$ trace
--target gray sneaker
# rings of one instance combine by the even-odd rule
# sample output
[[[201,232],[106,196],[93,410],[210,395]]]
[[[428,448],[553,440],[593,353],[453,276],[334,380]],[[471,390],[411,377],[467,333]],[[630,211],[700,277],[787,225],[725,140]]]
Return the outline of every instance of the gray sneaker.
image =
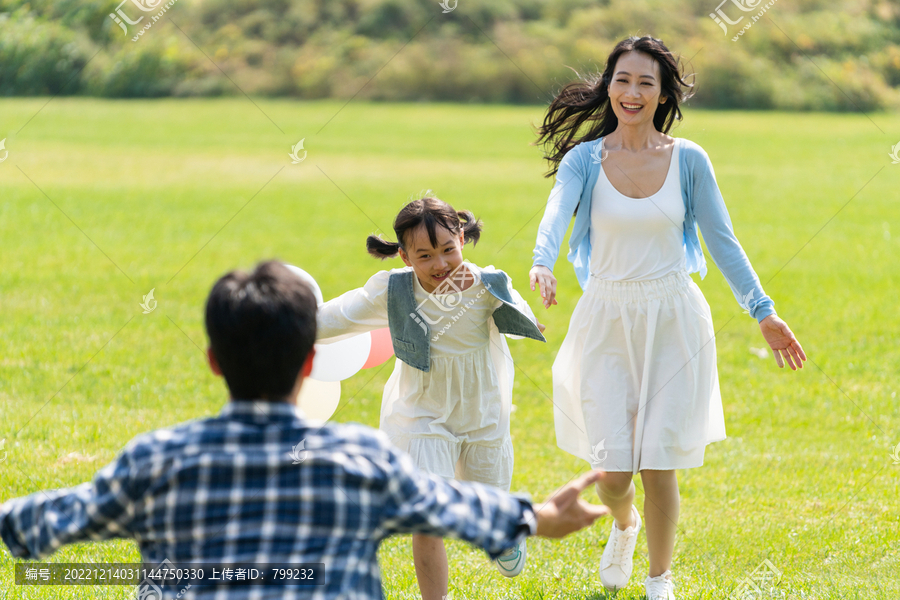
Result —
[[[506,551],[497,558],[495,562],[500,573],[507,577],[514,577],[522,571],[525,565],[526,559],[526,542],[524,539],[522,542]]]

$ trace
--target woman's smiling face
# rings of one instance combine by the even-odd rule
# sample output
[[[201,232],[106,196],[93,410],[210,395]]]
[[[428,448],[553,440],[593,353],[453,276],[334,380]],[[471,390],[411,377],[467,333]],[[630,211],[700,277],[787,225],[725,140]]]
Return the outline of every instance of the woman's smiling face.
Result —
[[[462,250],[464,243],[464,236],[462,232],[456,234],[441,226],[435,226],[435,233],[437,242],[436,246],[432,246],[425,225],[421,225],[407,232],[403,241],[406,250],[400,249],[399,253],[405,264],[412,267],[421,285],[426,292],[431,293],[441,285],[463,263]]]
[[[609,87],[609,95],[611,106],[620,123],[628,125],[638,125],[647,121],[652,122],[658,105],[665,102],[665,98],[661,97],[660,68],[658,63],[650,56],[641,52],[631,51],[621,55],[615,65]]]

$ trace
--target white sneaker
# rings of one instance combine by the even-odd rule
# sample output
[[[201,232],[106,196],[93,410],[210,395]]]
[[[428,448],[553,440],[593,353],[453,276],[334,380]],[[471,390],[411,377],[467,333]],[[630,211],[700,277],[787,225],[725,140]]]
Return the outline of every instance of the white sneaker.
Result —
[[[497,558],[495,562],[500,573],[507,577],[515,577],[523,570],[526,560],[526,543],[524,539],[522,542],[506,551]]]
[[[656,577],[647,577],[645,584],[646,595],[648,600],[676,600],[674,593],[674,583],[672,579],[671,571],[667,571],[661,575]]]
[[[619,529],[614,521],[612,525],[612,530],[602,557],[599,571],[601,582],[608,590],[614,591],[626,587],[631,576],[633,568],[633,556],[636,546],[637,536],[641,527],[641,521],[637,509],[632,505],[632,511],[634,515],[634,525],[623,530]]]

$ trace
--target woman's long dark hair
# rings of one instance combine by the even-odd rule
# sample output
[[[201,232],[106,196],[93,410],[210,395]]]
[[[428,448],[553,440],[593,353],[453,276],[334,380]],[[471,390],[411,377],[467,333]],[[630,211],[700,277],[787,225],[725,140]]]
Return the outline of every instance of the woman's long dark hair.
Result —
[[[545,147],[545,158],[551,165],[546,177],[554,176],[564,155],[578,143],[595,140],[612,132],[617,128],[618,120],[610,105],[608,91],[618,59],[626,52],[635,51],[647,54],[659,64],[661,85],[660,97],[665,97],[668,101],[658,105],[653,121],[657,130],[667,134],[675,120],[682,120],[682,115],[679,104],[690,97],[693,84],[685,82],[679,64],[681,59],[674,56],[661,40],[649,36],[639,37],[633,36],[619,42],[608,57],[602,74],[584,77],[563,87],[551,104],[539,130],[537,144]]]
[[[469,211],[457,211],[447,203],[433,196],[427,196],[406,204],[395,219],[393,228],[397,237],[398,242],[389,242],[375,235],[368,236],[366,244],[368,253],[375,257],[383,259],[397,256],[400,248],[407,252],[408,232],[424,224],[432,246],[437,247],[436,227],[440,226],[455,235],[464,234],[464,243],[472,242],[474,246],[480,238],[482,223]]]

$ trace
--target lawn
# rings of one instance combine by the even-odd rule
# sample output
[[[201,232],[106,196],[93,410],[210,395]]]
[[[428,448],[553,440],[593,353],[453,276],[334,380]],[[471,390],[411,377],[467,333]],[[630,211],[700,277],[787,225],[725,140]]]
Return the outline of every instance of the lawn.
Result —
[[[0,100],[0,131],[10,155],[0,165],[0,315],[0,440],[0,500],[86,481],[135,434],[217,412],[227,398],[223,384],[205,367],[202,303],[217,276],[273,256],[301,266],[316,277],[327,299],[362,284],[378,269],[398,266],[368,258],[362,242],[373,231],[392,237],[391,220],[404,202],[427,188],[457,207],[471,210],[486,223],[482,240],[465,258],[507,270],[519,290],[539,309],[527,279],[536,230],[550,186],[532,136],[538,107],[222,100],[107,101],[44,98]],[[725,598],[766,559],[782,574],[772,598],[887,599],[900,595],[900,465],[890,455],[900,441],[898,282],[900,167],[887,156],[900,137],[900,116],[688,111],[672,134],[698,142],[710,154],[740,240],[780,314],[798,336],[811,360],[800,373],[781,370],[752,351],[765,345],[753,320],[740,309],[713,263],[701,284],[716,322],[719,372],[729,438],[707,448],[705,467],[680,473],[682,508],[674,568],[679,598]],[[517,457],[513,488],[540,499],[588,466],[557,448],[552,423],[550,367],[579,294],[573,271],[563,257],[557,264],[559,306],[539,311],[549,343],[510,342],[517,366],[512,430]],[[605,599],[596,571],[609,528],[608,520],[561,542],[530,540],[527,570],[511,581],[499,575],[480,550],[450,543],[451,599]],[[382,388],[392,362],[345,380],[336,419],[377,426]],[[13,585],[13,558],[0,549],[0,598],[132,598],[134,589],[121,587],[38,588]],[[400,600],[418,595],[408,536],[385,542],[380,553],[386,597]],[[50,562],[137,561],[140,555],[129,541],[66,546]],[[642,599],[647,540],[641,533],[632,585],[615,598]],[[144,315],[139,303],[152,288],[159,308]],[[302,138],[307,157],[295,165],[287,154]]]

